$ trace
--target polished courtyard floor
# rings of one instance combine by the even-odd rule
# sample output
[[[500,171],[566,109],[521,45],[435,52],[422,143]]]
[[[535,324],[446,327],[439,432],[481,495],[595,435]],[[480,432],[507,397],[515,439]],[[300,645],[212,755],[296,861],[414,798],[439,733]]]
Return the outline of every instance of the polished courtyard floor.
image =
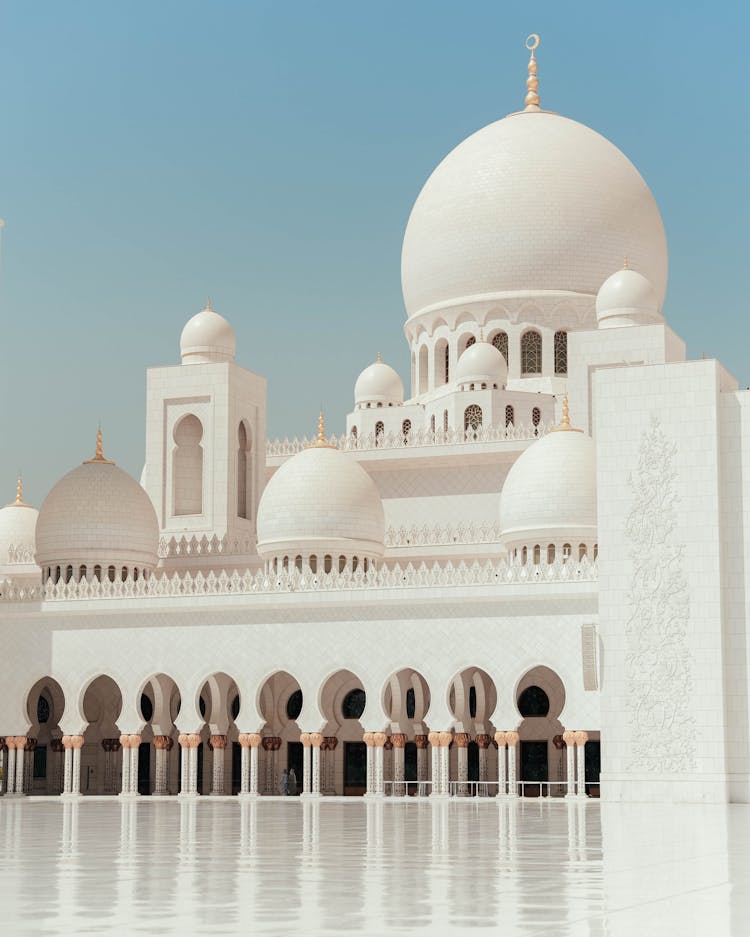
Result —
[[[9,935],[135,934],[390,935],[474,933],[478,929],[505,935],[585,935],[655,937],[662,935],[750,935],[750,807],[624,806],[527,800],[502,807],[493,801],[364,803],[361,799],[312,801],[264,799],[259,802],[206,798],[190,803],[144,797],[136,803],[110,798],[87,798],[76,803],[44,798],[0,799],[0,927]]]

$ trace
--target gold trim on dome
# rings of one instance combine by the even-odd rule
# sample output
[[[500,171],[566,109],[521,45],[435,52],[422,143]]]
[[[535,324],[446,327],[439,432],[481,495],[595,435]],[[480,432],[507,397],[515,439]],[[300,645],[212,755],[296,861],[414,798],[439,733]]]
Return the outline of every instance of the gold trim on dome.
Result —
[[[538,66],[535,57],[535,51],[538,47],[540,43],[540,38],[538,34],[532,34],[527,37],[525,44],[531,54],[528,64],[528,74],[526,82],[528,90],[525,99],[525,111],[540,111],[540,97],[538,92],[539,82],[537,75]]]
[[[23,486],[21,473],[19,473],[17,480],[17,484],[16,497],[15,501],[4,506],[9,507],[22,507],[29,508],[33,506],[26,504],[23,500]]]
[[[557,432],[566,431],[583,433],[583,429],[573,428],[570,422],[569,411],[568,396],[566,393],[563,398],[562,415],[561,423],[558,426],[553,428],[550,432]]]
[[[337,448],[327,442],[324,414],[322,408],[319,414],[317,440],[306,448],[327,448],[332,449]]]
[[[106,464],[114,464],[114,462],[105,458],[103,452],[103,440],[101,428],[99,428],[97,432],[97,437],[95,454],[93,458],[88,460],[85,460],[83,464],[91,464],[95,463]]]

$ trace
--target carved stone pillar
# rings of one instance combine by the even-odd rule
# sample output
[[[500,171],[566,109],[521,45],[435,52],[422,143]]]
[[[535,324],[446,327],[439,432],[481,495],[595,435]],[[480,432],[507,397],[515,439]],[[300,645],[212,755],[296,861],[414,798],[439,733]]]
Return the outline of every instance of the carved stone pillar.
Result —
[[[518,732],[514,731],[506,732],[506,739],[508,746],[508,779],[509,797],[517,797],[517,748],[520,737]]]
[[[224,768],[225,756],[225,752],[228,740],[227,735],[211,735],[209,741],[209,748],[213,751],[212,766],[212,788],[210,794],[212,796],[223,796],[225,793],[225,772]]]
[[[33,754],[38,741],[34,738],[26,737],[24,746],[22,750],[23,766],[23,771],[21,777],[21,784],[19,793],[30,794],[33,792]],[[17,788],[18,786],[18,768],[17,770]]]
[[[52,762],[52,772],[49,793],[60,794],[63,789],[63,767],[64,749],[61,738],[57,738],[50,741],[50,749],[53,755]]]
[[[84,742],[83,735],[68,735],[61,738],[65,753],[63,795],[80,796],[80,751]]]
[[[320,733],[310,733],[311,753],[312,757],[311,774],[311,796],[320,796],[320,756],[321,746],[323,742],[323,735]]]
[[[588,740],[588,734],[584,731],[576,731],[575,736],[575,741],[577,749],[577,795],[582,798],[586,796],[585,773],[585,745]]]
[[[180,747],[180,773],[179,796],[186,796],[188,793],[189,751],[189,735],[181,733],[178,736],[178,743]]]
[[[367,765],[366,796],[371,797],[376,796],[375,779],[375,753],[373,737],[375,733],[367,732],[363,736],[363,741],[367,747],[366,751]]]
[[[264,760],[265,762],[265,794],[278,794],[276,772],[275,768],[276,758],[275,754],[280,748],[282,740],[278,737],[268,736],[262,738],[262,744],[265,754]]]
[[[566,746],[566,769],[567,773],[566,782],[566,797],[574,797],[576,792],[575,777],[575,741],[576,733],[573,731],[565,731],[563,734],[563,740]]]
[[[163,736],[154,736],[153,742],[155,751],[155,766],[154,785],[153,796],[165,796],[168,792],[168,754],[173,746],[173,741],[171,737],[162,735]]]
[[[440,732],[429,732],[428,739],[431,749],[431,795],[437,795],[440,790]]]
[[[457,791],[458,796],[467,796],[469,791],[468,784],[468,745],[471,739],[470,733],[455,733],[454,740],[457,747],[457,778],[458,782]]]
[[[261,742],[261,734],[253,733],[243,733],[238,736],[238,741],[241,747],[241,783],[240,796],[258,797],[258,749]]]
[[[0,797],[5,793],[5,786],[7,775],[7,760],[8,750],[5,737],[0,737]]]
[[[123,750],[122,757],[122,783],[120,796],[138,796],[138,755],[142,737],[138,734],[122,734],[119,740]]]
[[[406,793],[406,786],[404,782],[405,770],[405,747],[408,737],[404,734],[399,733],[390,735],[393,748],[393,792],[394,796],[404,796]]]
[[[302,790],[302,795],[308,795],[311,791],[311,738],[310,733],[301,733],[300,740],[303,746],[303,767]]]
[[[507,732],[496,732],[494,738],[497,747],[498,769],[498,797],[505,797],[507,793],[506,784],[506,752]]]
[[[427,754],[428,739],[428,735],[415,735],[415,743],[417,750],[417,772],[418,794],[422,795],[421,782],[428,781],[428,752]]]
[[[476,742],[478,747],[479,777],[480,785],[478,790],[479,796],[486,796],[488,791],[486,783],[488,779],[488,751],[492,743],[492,737],[488,734],[480,734],[476,736]]]
[[[6,791],[9,796],[15,794],[15,783],[17,756],[16,745],[16,736],[8,736],[5,741],[8,751],[8,756],[6,778]]]
[[[382,732],[377,732],[372,734],[375,756],[375,788],[377,796],[382,797],[384,794],[384,748],[388,740],[386,734]]]

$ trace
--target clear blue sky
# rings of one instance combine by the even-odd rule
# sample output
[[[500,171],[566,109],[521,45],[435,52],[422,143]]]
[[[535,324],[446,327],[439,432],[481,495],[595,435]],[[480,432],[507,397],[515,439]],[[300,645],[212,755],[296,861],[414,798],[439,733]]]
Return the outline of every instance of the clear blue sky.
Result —
[[[614,141],[634,161],[657,197],[669,237],[671,268],[665,316],[687,342],[690,356],[717,355],[744,384],[750,383],[750,331],[746,304],[750,71],[744,61],[750,14],[744,5],[633,0],[627,5],[586,0],[538,3],[329,0],[325,3],[165,0],[118,3],[45,1],[0,7],[0,217],[5,219],[0,270],[0,413],[0,503],[12,499],[17,468],[24,470],[26,497],[38,506],[55,480],[92,453],[97,420],[102,419],[107,453],[138,478],[143,461],[146,366],[177,362],[180,330],[208,295],[237,330],[239,363],[269,378],[269,434],[292,435],[313,431],[320,400],[334,429],[342,431],[356,375],[378,352],[409,377],[399,272],[401,239],[411,205],[434,165],[467,134],[519,107],[525,92],[525,36],[536,31],[543,37],[538,55],[543,105],[586,123]]]

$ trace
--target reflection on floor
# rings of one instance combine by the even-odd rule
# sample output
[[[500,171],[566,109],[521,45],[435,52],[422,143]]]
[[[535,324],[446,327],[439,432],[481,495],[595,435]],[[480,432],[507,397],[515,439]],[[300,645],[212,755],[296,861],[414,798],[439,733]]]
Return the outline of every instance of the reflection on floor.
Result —
[[[750,807],[632,806],[560,801],[492,802],[366,802],[362,800],[271,801],[148,799],[126,802],[108,797],[63,803],[56,799],[0,799],[0,887],[2,932],[15,935],[152,934],[458,934],[484,927],[508,937],[515,935],[578,935],[616,937],[672,935],[741,935],[750,933]]]

